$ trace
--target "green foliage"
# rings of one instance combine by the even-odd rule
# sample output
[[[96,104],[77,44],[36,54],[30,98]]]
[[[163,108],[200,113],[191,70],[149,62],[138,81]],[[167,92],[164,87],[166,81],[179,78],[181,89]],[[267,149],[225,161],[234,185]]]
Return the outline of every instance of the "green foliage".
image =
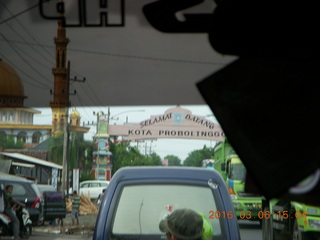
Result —
[[[69,147],[69,169],[76,168],[81,168],[81,174],[86,174],[90,175],[90,173],[92,166],[93,151],[96,149],[96,145],[91,141],[85,141],[82,134],[80,133],[71,132],[70,136]],[[48,147],[49,145],[49,152],[48,156],[50,160],[58,164],[62,165],[63,159],[63,152],[64,136],[63,134],[56,137],[52,137],[49,142]]]
[[[111,153],[112,151],[112,156],[111,158],[113,166],[112,167],[112,175],[119,169],[123,167],[130,166],[161,166],[162,164],[160,156],[159,156],[155,153],[150,154],[150,156],[146,156],[140,153],[138,149],[135,147],[131,147],[129,142],[122,142],[114,144],[115,143],[111,141],[109,143]]]
[[[53,161],[55,163],[62,165],[63,155],[63,148],[64,136],[62,135],[58,135],[60,136],[50,138],[48,144],[49,149],[48,156],[49,160]]]
[[[207,159],[213,158],[214,154],[213,148],[208,148],[205,146],[200,150],[195,150],[188,155],[183,164],[185,166],[190,166],[201,167],[201,164],[202,160]]]
[[[179,166],[183,165],[181,163],[181,159],[178,157],[174,155],[168,155],[164,157],[164,159],[168,159],[168,165],[171,166]]]
[[[24,147],[24,142],[22,140],[18,140],[17,142],[14,141],[14,137],[12,136],[7,136],[3,134],[0,134],[0,148],[7,149],[23,149]]]
[[[94,180],[95,178],[94,179],[94,174],[91,172],[87,173],[83,173],[80,175],[80,179],[79,182],[90,180]]]

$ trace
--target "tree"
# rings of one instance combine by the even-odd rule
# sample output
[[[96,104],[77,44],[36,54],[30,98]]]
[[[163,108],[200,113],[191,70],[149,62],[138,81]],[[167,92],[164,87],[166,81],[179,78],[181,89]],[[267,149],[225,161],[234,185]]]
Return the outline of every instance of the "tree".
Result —
[[[50,138],[48,141],[49,141],[48,146],[48,158],[53,162],[62,165],[63,153],[63,134],[60,135],[55,137]]]
[[[0,134],[0,148],[7,149],[23,149],[24,147],[24,142],[20,140],[19,139],[16,143],[14,140],[14,137],[12,136],[7,136],[3,134]]]
[[[69,143],[69,170],[78,166],[81,170],[81,174],[87,175],[91,175],[90,173],[92,166],[93,151],[97,148],[93,141],[85,141],[82,135],[75,133],[70,133],[71,139]],[[49,152],[48,156],[50,160],[56,163],[61,165],[63,157],[63,141],[64,137],[62,133],[60,136],[50,138],[49,143]]]
[[[159,156],[155,153],[150,154],[150,156],[146,156],[140,153],[140,151],[135,147],[130,146],[130,142],[118,142],[114,143],[113,141],[109,141],[110,150],[112,153],[112,175],[119,169],[126,166],[160,166],[162,165],[160,156]]]
[[[164,159],[168,159],[168,165],[171,166],[179,166],[183,165],[181,163],[181,159],[178,157],[174,155],[168,155],[164,157]]]
[[[206,145],[200,150],[195,150],[191,152],[185,160],[183,164],[185,166],[193,166],[200,167],[203,159],[209,159],[213,158],[214,155],[213,148],[207,148]]]

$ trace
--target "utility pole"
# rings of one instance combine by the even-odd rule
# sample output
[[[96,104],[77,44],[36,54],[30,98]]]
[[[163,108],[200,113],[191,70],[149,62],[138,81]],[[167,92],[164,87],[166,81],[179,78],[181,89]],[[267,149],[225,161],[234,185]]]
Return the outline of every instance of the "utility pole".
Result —
[[[69,101],[69,95],[75,95],[76,91],[75,90],[73,94],[68,92],[67,97],[67,102],[69,103],[65,105],[64,123],[63,134],[64,132],[63,152],[63,163],[62,176],[61,189],[67,193],[68,193],[70,187],[69,176],[69,135],[70,137],[69,130],[69,108],[71,104]],[[70,81],[84,82],[87,79],[78,80],[75,76],[75,79],[71,79],[70,76],[70,61],[68,61],[67,72],[67,83],[68,87],[67,88],[69,92],[69,89]]]
[[[69,172],[68,170],[69,166],[68,162],[69,150],[69,134],[68,113],[69,109],[67,106],[65,109],[65,116],[64,133],[63,152],[63,161],[62,178],[61,189],[67,193],[68,195],[69,183]]]

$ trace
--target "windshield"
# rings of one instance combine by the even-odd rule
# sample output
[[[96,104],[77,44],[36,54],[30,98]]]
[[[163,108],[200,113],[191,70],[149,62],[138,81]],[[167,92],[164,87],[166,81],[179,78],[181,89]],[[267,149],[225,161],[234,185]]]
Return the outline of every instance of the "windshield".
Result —
[[[196,211],[199,211],[209,217],[209,211],[216,211],[217,207],[212,190],[208,187],[175,185],[136,185],[134,186],[127,186],[123,188],[119,203],[115,211],[114,219],[112,229],[112,233],[116,235],[138,235],[136,234],[158,235],[162,234],[159,229],[159,222],[174,210],[182,208],[190,208]],[[214,235],[220,235],[221,233],[220,219],[209,219],[213,227]]]
[[[246,174],[246,170],[245,166],[241,163],[233,163],[235,164],[231,164],[230,169],[230,173],[229,178],[233,180],[236,180],[245,181]]]

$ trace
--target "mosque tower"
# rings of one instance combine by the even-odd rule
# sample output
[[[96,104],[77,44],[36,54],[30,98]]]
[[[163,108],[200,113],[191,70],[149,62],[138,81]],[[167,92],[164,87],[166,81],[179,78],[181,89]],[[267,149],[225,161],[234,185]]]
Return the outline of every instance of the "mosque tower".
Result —
[[[57,37],[53,38],[56,46],[56,66],[52,70],[54,77],[53,101],[50,102],[50,106],[52,110],[52,132],[53,136],[54,136],[63,131],[64,125],[67,120],[68,108],[70,106],[69,95],[69,66],[67,66],[67,44],[69,43],[69,39],[66,36],[66,31],[64,23],[64,19],[62,16],[58,21]]]

